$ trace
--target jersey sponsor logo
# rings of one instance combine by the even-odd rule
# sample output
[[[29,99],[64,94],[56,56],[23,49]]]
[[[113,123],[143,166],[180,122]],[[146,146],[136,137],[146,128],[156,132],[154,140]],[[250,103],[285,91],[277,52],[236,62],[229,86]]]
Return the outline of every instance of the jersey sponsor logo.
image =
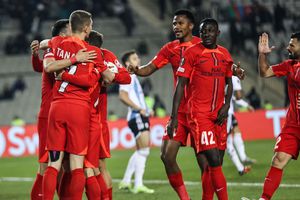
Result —
[[[179,67],[177,71],[180,72],[184,73],[185,69],[183,67]]]

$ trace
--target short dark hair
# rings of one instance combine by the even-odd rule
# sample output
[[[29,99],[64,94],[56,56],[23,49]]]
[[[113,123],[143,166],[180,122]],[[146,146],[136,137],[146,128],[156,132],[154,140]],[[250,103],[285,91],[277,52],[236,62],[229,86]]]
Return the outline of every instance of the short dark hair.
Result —
[[[95,46],[99,48],[101,48],[101,47],[103,43],[103,35],[100,33],[94,30],[92,30],[89,35],[89,36],[86,40],[89,44]]]
[[[185,9],[182,9],[175,11],[174,16],[183,15],[184,15],[189,19],[191,23],[195,24],[195,18],[193,14],[190,10]]]
[[[88,12],[83,10],[77,10],[73,12],[72,12],[69,19],[70,21],[71,26],[72,30],[73,33],[78,32],[82,32],[84,27],[90,24],[91,22],[92,14]]]
[[[212,24],[216,26],[218,30],[219,28],[218,23],[215,19],[211,18],[206,18],[202,20],[201,20],[199,25],[201,26],[201,24]]]
[[[60,35],[60,33],[65,32],[68,24],[69,24],[69,19],[61,19],[57,21],[56,21],[52,27],[52,37],[54,37]]]
[[[129,59],[130,56],[136,53],[136,51],[134,50],[129,50],[131,51],[124,52],[121,59],[124,66],[126,66],[126,64],[125,64]]]
[[[296,33],[292,33],[291,38],[296,38],[300,43],[300,32],[294,32]]]

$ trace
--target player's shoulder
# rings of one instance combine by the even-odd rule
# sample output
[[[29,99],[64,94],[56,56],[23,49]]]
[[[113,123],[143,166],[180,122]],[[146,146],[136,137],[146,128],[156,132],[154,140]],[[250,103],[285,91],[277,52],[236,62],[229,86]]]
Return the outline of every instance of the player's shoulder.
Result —
[[[202,44],[201,41],[198,42],[190,46],[185,50],[185,54],[198,54],[198,53],[203,51],[205,48]]]
[[[217,48],[218,46],[218,50],[220,50],[222,52],[229,53],[228,49],[227,48],[222,46],[223,45],[218,45]]]
[[[101,52],[102,51],[104,56],[115,57],[117,56],[111,51],[107,49],[103,48],[101,48]]]
[[[64,39],[64,37],[60,36],[54,36],[56,37],[52,37],[49,42],[50,43],[48,43],[50,48],[56,48]]]

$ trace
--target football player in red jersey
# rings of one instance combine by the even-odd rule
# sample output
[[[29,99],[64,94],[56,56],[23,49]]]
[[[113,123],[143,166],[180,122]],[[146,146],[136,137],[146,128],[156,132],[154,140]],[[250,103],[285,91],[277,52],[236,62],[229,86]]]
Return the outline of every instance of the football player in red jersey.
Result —
[[[107,98],[106,87],[102,86],[100,90],[96,88],[97,98],[93,99],[91,104],[94,110],[95,109],[97,110],[95,112],[98,117],[92,117],[91,121],[96,122],[91,124],[91,128],[90,132],[95,132],[90,135],[97,135],[97,129],[102,138],[95,142],[95,137],[89,139],[89,147],[86,158],[85,165],[88,177],[95,175],[97,179],[101,189],[101,199],[105,200],[112,199],[112,182],[111,177],[105,163],[105,159],[110,157],[110,151],[109,147],[110,141],[107,121]],[[108,69],[112,71],[115,75],[114,82],[120,84],[129,84],[131,80],[130,76],[126,69],[120,63],[115,55],[110,51],[101,47],[103,42],[103,35],[95,31],[91,31],[89,38],[86,39],[88,43],[97,47],[101,49],[104,62]],[[62,72],[58,77],[65,81],[85,87],[90,86],[93,78],[91,75],[83,75],[81,76],[73,75]],[[91,165],[86,163],[91,163],[94,165],[90,167]],[[98,167],[98,161],[99,157],[99,170]],[[93,168],[93,172],[89,169]],[[97,142],[100,142],[97,147]],[[89,196],[88,191],[87,189],[87,195]],[[93,119],[97,118],[98,121]],[[94,128],[98,126],[99,128]]]
[[[50,73],[46,73],[43,69],[43,60],[40,60],[38,52],[40,48],[39,47],[40,43],[36,40],[31,42],[32,58],[32,64],[34,71],[42,73],[42,92],[41,90],[42,95],[39,115],[38,116],[38,120],[37,124],[39,137],[39,161],[40,165],[38,171],[38,173],[31,192],[31,199],[42,199],[42,183],[44,172],[47,166],[48,160],[48,154],[46,150],[46,142],[48,123],[48,117],[50,106],[52,99],[52,89],[55,81],[54,79],[54,75]],[[63,19],[55,22],[52,28],[52,38],[62,38],[71,34],[69,26],[69,19]],[[90,53],[84,52],[80,52],[77,56],[79,55],[78,60],[81,60],[80,54],[85,54],[84,58]]]
[[[182,55],[187,48],[201,41],[201,39],[192,35],[192,30],[195,22],[193,14],[187,10],[179,10],[175,12],[173,20],[173,30],[177,39],[164,45],[152,61],[151,61],[146,65],[139,67],[129,67],[129,70],[133,71],[136,75],[143,76],[148,76],[169,63],[172,65],[174,81],[174,86],[177,80],[176,72],[179,66]],[[180,147],[186,145],[187,137],[190,130],[186,114],[186,104],[187,100],[185,95],[181,101],[180,107],[178,111],[178,127],[172,139],[166,133],[163,138],[163,142],[161,150],[161,158],[165,166],[165,169],[170,183],[181,199],[189,199],[183,180],[181,171],[176,161],[177,154]],[[242,79],[244,78],[244,70],[238,67],[234,69],[235,75]],[[207,193],[210,195],[212,191],[208,184],[202,184],[203,196]],[[199,160],[197,160],[202,172],[202,179],[205,172],[206,162]]]
[[[62,160],[65,152],[70,153],[71,185],[68,197],[74,199],[81,199],[85,183],[85,179],[83,171],[83,159],[87,151],[90,110],[89,106],[90,100],[89,88],[82,88],[67,82],[60,81],[56,81],[53,92],[53,102],[52,100],[49,116],[49,125],[47,143],[47,148],[49,151],[49,162],[43,182],[43,189],[44,199],[53,199],[56,183],[57,174],[61,167]],[[78,63],[74,55],[81,49],[90,47],[84,40],[89,34],[92,28],[92,23],[91,14],[85,11],[77,10],[70,15],[70,23],[73,36],[65,38],[54,50],[54,61],[47,63],[44,61],[45,70],[52,65],[59,66],[67,59],[69,59],[70,68],[66,70],[71,74],[87,74],[94,70],[94,65],[96,65],[99,72],[103,75],[107,74],[108,80],[112,80],[114,76],[111,72],[106,70],[101,56],[97,56],[93,63]],[[101,55],[101,51],[97,49],[92,49],[99,55]]]
[[[203,41],[192,46],[186,50],[182,59],[181,64],[177,71],[178,79],[174,96],[171,118],[167,127],[167,133],[172,136],[177,125],[178,111],[181,98],[187,85],[188,105],[188,117],[191,133],[194,139],[194,146],[196,154],[198,160],[207,161],[208,165],[205,175],[210,177],[211,182],[201,184],[211,184],[219,199],[228,200],[226,181],[222,171],[222,159],[226,145],[227,132],[226,131],[226,121],[232,95],[232,82],[231,78],[233,61],[227,49],[217,44],[217,37],[220,33],[217,21],[211,18],[206,18],[200,22],[200,36]],[[203,199],[213,199],[213,193],[208,196],[203,196]],[[225,86],[227,85],[226,96],[225,94]]]
[[[279,186],[282,178],[283,169],[291,159],[297,159],[299,154],[300,146],[300,77],[299,73],[300,67],[300,32],[292,33],[287,49],[289,53],[289,59],[282,62],[282,63],[270,66],[267,59],[267,55],[273,51],[274,47],[269,47],[268,33],[263,33],[259,38],[258,49],[259,53],[258,62],[261,77],[267,77],[278,76],[276,77],[286,76],[288,84],[288,93],[290,101],[285,123],[277,139],[274,149],[275,153],[272,159],[272,165],[265,179],[261,200],[267,200],[271,199],[274,193]]]

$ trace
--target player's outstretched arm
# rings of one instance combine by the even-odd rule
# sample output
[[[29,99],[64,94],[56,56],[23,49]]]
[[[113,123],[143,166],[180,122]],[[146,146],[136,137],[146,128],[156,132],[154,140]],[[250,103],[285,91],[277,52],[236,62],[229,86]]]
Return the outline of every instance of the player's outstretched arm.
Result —
[[[179,107],[184,91],[184,89],[187,84],[189,80],[188,78],[178,76],[178,80],[176,86],[175,92],[173,98],[172,110],[171,114],[170,119],[167,125],[167,133],[171,139],[173,136],[174,131],[177,127],[177,116]]]
[[[151,62],[149,62],[149,63],[140,67],[138,66],[129,66],[128,69],[129,72],[132,73],[136,74],[136,75],[144,77],[149,76],[157,70],[157,67]]]
[[[76,63],[88,62],[92,62],[97,56],[96,52],[94,51],[86,51],[86,49],[80,49],[75,56],[70,58],[71,59],[56,60],[52,57],[53,58],[45,58],[43,63],[45,72],[50,73],[54,72],[59,71]]]
[[[230,107],[230,103],[232,96],[233,91],[232,78],[230,77],[226,77],[225,80],[226,80],[227,88],[225,98],[225,102],[224,104],[218,112],[218,114],[216,122],[218,125],[222,125],[227,118],[228,114],[228,111]]]
[[[271,52],[275,47],[273,45],[270,49],[269,44],[269,38],[267,33],[263,33],[259,38],[258,49],[259,52],[258,63],[260,75],[262,77],[270,77],[274,76],[274,73],[268,62],[267,58],[267,54]]]

